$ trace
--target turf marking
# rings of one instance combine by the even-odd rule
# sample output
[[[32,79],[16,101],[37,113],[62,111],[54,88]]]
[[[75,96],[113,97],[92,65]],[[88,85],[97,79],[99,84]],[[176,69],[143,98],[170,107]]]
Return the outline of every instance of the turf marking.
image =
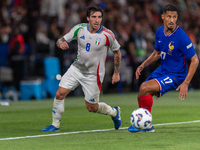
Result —
[[[107,129],[91,130],[84,131],[68,132],[60,133],[50,134],[38,135],[30,136],[14,137],[4,138],[0,138],[0,141],[8,140],[23,139],[31,138],[40,137],[48,137],[52,136],[65,135],[73,134],[84,133],[100,132],[107,131],[116,130],[113,128],[111,129]],[[162,126],[171,125],[182,124],[195,123],[200,122],[200,120],[195,120],[195,121],[179,122],[170,123],[154,124],[154,126]],[[128,127],[122,127],[124,128],[119,128],[120,130],[124,129],[128,129]]]

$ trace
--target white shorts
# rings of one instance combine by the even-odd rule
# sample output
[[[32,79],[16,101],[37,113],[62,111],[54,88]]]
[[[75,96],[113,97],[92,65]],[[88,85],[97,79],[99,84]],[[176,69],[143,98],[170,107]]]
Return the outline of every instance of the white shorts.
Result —
[[[70,90],[73,90],[80,85],[81,85],[83,91],[85,96],[85,100],[90,103],[94,104],[98,102],[99,102],[100,87],[98,86],[97,81],[97,77],[96,75],[86,74],[82,74],[78,68],[73,65],[71,65],[67,72],[63,75],[59,84],[59,86]]]

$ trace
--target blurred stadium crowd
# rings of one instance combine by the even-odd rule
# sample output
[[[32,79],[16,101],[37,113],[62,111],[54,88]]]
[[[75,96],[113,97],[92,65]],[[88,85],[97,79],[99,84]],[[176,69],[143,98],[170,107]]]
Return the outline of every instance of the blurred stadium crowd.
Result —
[[[169,3],[175,4],[179,10],[179,15],[178,24],[189,36],[194,46],[199,58],[200,56],[200,0],[0,0],[0,44],[1,48],[6,45],[8,45],[6,51],[8,52],[5,60],[1,57],[1,66],[11,66],[13,69],[17,67],[18,72],[15,76],[18,82],[23,79],[35,76],[44,76],[43,60],[45,57],[52,56],[58,57],[60,61],[62,74],[65,72],[76,57],[77,47],[76,42],[70,42],[70,50],[64,51],[57,48],[55,44],[58,38],[59,38],[68,32],[75,24],[87,22],[86,17],[86,8],[90,5],[97,5],[104,9],[104,13],[102,25],[113,31],[117,39],[121,46],[122,55],[121,78],[121,82],[117,85],[111,85],[111,77],[113,69],[113,56],[109,52],[106,65],[106,74],[102,89],[104,93],[112,92],[114,90],[118,89],[118,92],[129,91],[137,91],[139,86],[149,74],[153,70],[159,65],[159,62],[145,69],[139,81],[134,80],[134,73],[137,66],[145,60],[154,49],[154,38],[157,28],[163,25],[161,18],[162,10],[163,6]],[[10,59],[9,55],[15,55],[16,53],[10,54],[12,50],[13,38],[17,35],[21,35],[18,39],[20,44],[17,55],[22,55],[16,60]],[[200,88],[200,82],[199,75],[200,71],[199,67],[191,83],[191,87],[196,88]],[[18,71],[21,66],[21,71]]]

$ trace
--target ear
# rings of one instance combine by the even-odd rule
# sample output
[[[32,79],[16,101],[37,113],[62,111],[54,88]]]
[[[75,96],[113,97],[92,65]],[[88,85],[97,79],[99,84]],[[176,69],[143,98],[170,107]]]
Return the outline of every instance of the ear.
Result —
[[[89,22],[89,17],[87,17],[87,21]]]
[[[161,17],[163,21],[164,19],[164,15],[162,13]]]

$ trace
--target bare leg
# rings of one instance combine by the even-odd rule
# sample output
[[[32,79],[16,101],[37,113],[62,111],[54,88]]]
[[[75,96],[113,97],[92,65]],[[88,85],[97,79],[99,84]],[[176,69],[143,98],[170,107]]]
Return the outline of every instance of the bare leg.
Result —
[[[90,102],[85,101],[86,105],[87,108],[89,112],[95,112],[106,115],[111,115],[109,116],[115,117],[117,113],[116,109],[114,109],[110,106],[105,103],[101,102],[94,104],[88,103]]]

